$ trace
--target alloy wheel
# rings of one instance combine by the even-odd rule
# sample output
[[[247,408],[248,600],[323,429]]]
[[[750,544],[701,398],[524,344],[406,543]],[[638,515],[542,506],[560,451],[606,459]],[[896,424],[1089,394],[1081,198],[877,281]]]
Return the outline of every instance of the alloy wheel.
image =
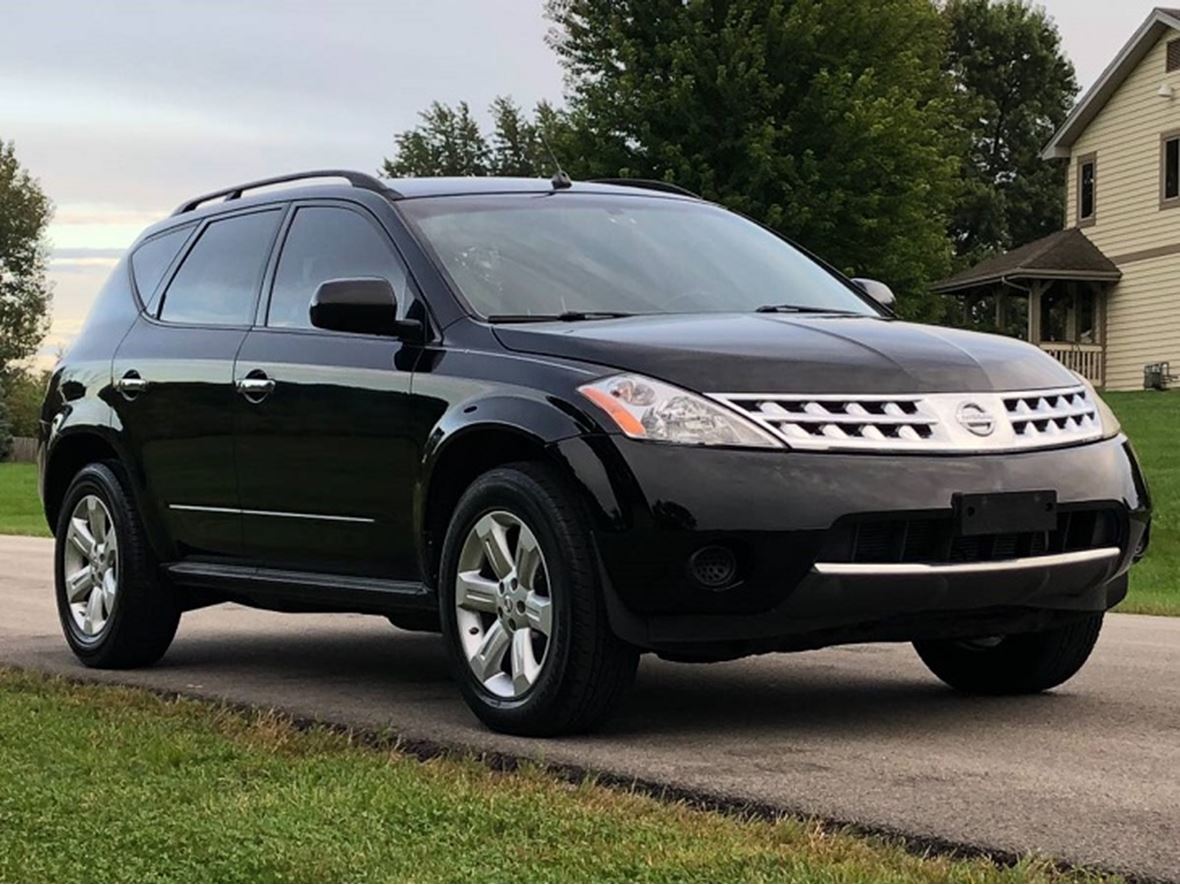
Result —
[[[519,698],[530,690],[539,678],[549,653],[553,628],[551,587],[545,559],[536,535],[517,515],[499,509],[481,516],[467,535],[460,552],[455,583],[456,621],[464,654],[476,679],[491,693],[505,699]]]
[[[97,495],[87,494],[78,501],[68,523],[63,560],[65,592],[75,626],[83,638],[92,639],[100,635],[113,614],[118,592],[118,544],[112,516],[104,502]]]

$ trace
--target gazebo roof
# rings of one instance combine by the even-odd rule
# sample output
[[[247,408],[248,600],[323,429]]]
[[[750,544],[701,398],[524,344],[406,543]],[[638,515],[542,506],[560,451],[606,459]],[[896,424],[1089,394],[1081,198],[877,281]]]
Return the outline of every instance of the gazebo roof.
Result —
[[[978,264],[932,286],[933,292],[950,293],[979,288],[1015,279],[1102,281],[1116,281],[1121,278],[1121,271],[1078,228],[1069,228],[1005,253],[986,259]]]

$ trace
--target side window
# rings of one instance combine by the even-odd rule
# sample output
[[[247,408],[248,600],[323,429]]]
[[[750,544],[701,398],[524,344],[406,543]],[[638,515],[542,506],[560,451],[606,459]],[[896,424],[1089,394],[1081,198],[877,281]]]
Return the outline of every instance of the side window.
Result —
[[[149,312],[153,312],[154,308],[153,298],[165,272],[192,232],[193,225],[188,225],[149,239],[137,248],[131,256],[132,272],[137,293]]]
[[[1088,226],[1094,223],[1096,219],[1096,176],[1097,158],[1095,154],[1089,154],[1078,159],[1078,170],[1077,201],[1079,226]]]
[[[279,210],[271,210],[215,221],[208,225],[186,257],[164,293],[160,318],[169,322],[220,325],[249,325],[253,317],[255,296],[281,215]]]
[[[1165,208],[1180,205],[1180,132],[1165,133],[1161,138],[1161,208]]]
[[[288,231],[276,271],[266,323],[270,327],[310,328],[309,305],[319,285],[328,280],[353,277],[378,277],[387,279],[392,284],[401,312],[406,306],[406,272],[384,232],[359,213],[344,208],[323,206],[299,208]]]

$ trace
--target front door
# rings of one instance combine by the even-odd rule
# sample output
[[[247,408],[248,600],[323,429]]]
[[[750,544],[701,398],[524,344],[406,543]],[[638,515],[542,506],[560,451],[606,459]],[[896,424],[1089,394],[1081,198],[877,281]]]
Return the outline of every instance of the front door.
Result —
[[[150,305],[120,345],[114,359],[115,409],[136,463],[142,465],[145,487],[157,512],[162,515],[179,556],[233,557],[240,552],[241,532],[233,446],[234,361],[252,319],[263,273],[283,212],[276,209],[218,218],[205,225],[163,289],[162,300],[141,292]]]
[[[308,306],[319,284],[330,279],[383,276],[391,283],[403,310],[409,293],[406,271],[387,234],[364,208],[340,203],[309,203],[297,207],[284,234],[268,302],[243,345],[236,362],[237,457],[245,553],[260,565],[302,571],[369,576],[410,581],[418,579],[412,532],[413,481],[420,452],[410,393],[411,369],[418,350],[387,337],[329,332],[311,327]]]

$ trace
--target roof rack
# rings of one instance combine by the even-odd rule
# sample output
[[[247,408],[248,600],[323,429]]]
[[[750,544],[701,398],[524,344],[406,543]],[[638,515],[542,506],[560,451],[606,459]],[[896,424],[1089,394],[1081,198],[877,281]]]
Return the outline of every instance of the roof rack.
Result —
[[[354,187],[381,193],[396,194],[388,186],[373,176],[360,172],[345,170],[313,170],[268,178],[242,184],[205,194],[185,202],[173,212],[173,216],[192,211],[204,203],[222,197],[227,201],[235,200],[241,198],[244,191],[299,180],[317,178],[341,178],[346,180]]]
[[[701,196],[678,185],[669,182],[657,180],[634,178],[598,178],[589,180],[593,183],[632,187],[669,193],[701,199]]]

